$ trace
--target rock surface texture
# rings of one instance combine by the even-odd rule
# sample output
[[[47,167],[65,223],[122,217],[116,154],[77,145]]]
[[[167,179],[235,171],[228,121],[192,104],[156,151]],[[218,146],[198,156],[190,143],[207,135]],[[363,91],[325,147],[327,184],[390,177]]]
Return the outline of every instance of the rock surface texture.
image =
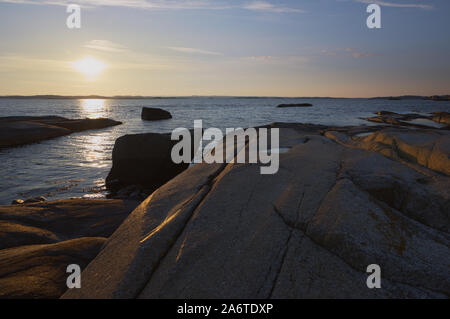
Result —
[[[98,253],[107,239],[136,206],[138,202],[127,202],[119,200],[83,200],[79,199],[8,206],[0,206],[0,298],[59,298],[66,289],[67,266],[71,264],[77,264],[83,269]]]
[[[450,294],[450,256],[449,213],[450,202],[449,155],[450,132],[437,130],[378,129],[360,138],[352,133],[360,130],[296,124],[273,124],[280,129],[280,148],[290,148],[280,156],[280,169],[276,175],[260,175],[260,164],[197,164],[162,186],[136,208],[107,241],[104,248],[82,273],[83,288],[66,291],[63,298],[448,298]],[[382,272],[382,289],[368,289],[366,268],[372,264],[380,265]]]
[[[24,116],[15,116],[13,117],[0,117],[0,149],[3,148],[18,146],[26,144],[35,143],[40,141],[70,134],[76,132],[93,129],[100,129],[121,124],[121,122],[103,118],[95,119],[81,119],[73,120],[55,116],[36,117]]]

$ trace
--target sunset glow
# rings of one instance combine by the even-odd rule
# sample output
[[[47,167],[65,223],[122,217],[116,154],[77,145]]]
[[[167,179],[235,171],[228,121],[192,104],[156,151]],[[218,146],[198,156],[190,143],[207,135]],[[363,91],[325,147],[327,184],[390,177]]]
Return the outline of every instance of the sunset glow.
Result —
[[[85,75],[85,76],[90,78],[95,77],[102,73],[106,68],[106,65],[101,61],[91,57],[87,57],[80,60],[76,61],[72,63],[72,67],[77,71]]]

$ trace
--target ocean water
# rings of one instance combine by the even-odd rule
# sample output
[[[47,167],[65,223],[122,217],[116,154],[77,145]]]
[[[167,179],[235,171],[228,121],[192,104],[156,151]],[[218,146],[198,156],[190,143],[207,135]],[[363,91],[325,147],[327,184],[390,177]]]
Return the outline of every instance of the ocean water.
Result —
[[[126,99],[116,100],[40,99],[0,99],[0,116],[32,116],[55,115],[71,118],[91,118],[106,117],[121,121],[122,125],[99,130],[86,131],[25,146],[0,150],[0,205],[9,204],[13,199],[20,198],[24,199],[37,196],[44,196],[51,200],[75,197],[100,198],[107,194],[104,184],[104,180],[110,170],[112,150],[116,139],[122,135],[148,132],[167,133],[178,127],[192,128],[195,119],[203,119],[203,127],[217,127],[223,129],[230,127],[248,127],[262,125],[274,122],[298,122],[331,125],[371,125],[360,118],[371,116],[375,111],[385,110],[401,113],[412,112],[425,114],[434,111],[450,111],[450,102],[439,102],[419,100],[401,100],[397,101],[358,99],[313,99],[192,97],[185,98]],[[172,113],[174,119],[154,122],[141,121],[140,116],[142,106],[160,107]],[[281,103],[311,103],[315,106],[308,108],[275,108]]]

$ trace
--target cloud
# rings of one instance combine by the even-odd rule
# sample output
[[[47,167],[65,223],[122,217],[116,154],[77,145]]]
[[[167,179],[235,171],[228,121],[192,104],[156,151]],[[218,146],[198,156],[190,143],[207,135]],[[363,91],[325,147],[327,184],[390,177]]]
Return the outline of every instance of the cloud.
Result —
[[[358,52],[355,52],[351,53],[351,55],[354,59],[355,58],[368,57],[372,57],[376,55],[372,53],[364,53]]]
[[[204,50],[200,49],[183,47],[168,47],[168,49],[179,52],[190,54],[194,54],[211,55],[222,55],[222,53],[211,51]]]
[[[215,5],[212,1],[200,0],[126,0],[75,0],[77,1],[69,0],[0,0],[0,2],[22,4],[47,5],[57,5],[64,6],[75,3],[83,7],[98,7],[103,6],[136,8],[141,9],[225,9],[230,7],[228,6]]]
[[[76,3],[83,7],[95,7],[104,6],[125,7],[141,9],[168,10],[196,9],[221,10],[230,9],[243,9],[255,11],[260,11],[280,13],[300,13],[304,11],[298,9],[279,6],[273,4],[265,1],[254,1],[243,5],[241,4],[230,4],[230,1],[194,0],[75,0],[77,1],[69,0],[0,0],[0,2],[20,4],[47,5],[56,5],[65,6],[72,3]]]
[[[243,61],[260,64],[273,65],[302,65],[308,62],[309,60],[308,58],[304,56],[292,55],[288,55],[286,56],[252,56],[242,57],[241,60]]]
[[[247,4],[243,6],[244,9],[256,11],[274,12],[277,13],[303,13],[304,11],[299,9],[286,7],[278,6],[275,5],[271,3],[264,1],[254,1],[252,2]]]
[[[126,47],[108,40],[92,40],[88,42],[83,46],[83,47],[95,50],[107,52],[118,52],[116,53],[128,51]]]
[[[0,55],[0,68],[2,71],[9,70],[24,70],[51,71],[64,71],[70,68],[70,61],[60,60],[56,59],[44,58],[32,56],[16,55]]]
[[[337,56],[349,57],[358,58],[371,57],[380,56],[378,55],[373,53],[367,52],[360,52],[352,48],[346,48],[342,49],[338,49],[330,51],[330,50],[325,49],[320,52],[324,55],[326,55],[332,57],[339,57]]]
[[[354,0],[354,1],[366,4],[377,4],[381,6],[391,7],[406,8],[413,8],[428,9],[432,9],[433,7],[432,5],[420,3],[399,3],[390,1],[374,0]]]

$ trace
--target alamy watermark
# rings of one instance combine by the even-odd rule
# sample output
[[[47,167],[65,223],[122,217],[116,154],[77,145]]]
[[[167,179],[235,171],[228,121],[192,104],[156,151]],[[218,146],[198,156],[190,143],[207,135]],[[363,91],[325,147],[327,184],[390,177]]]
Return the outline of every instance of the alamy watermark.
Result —
[[[81,29],[81,9],[80,5],[74,4],[69,4],[67,7],[66,12],[71,14],[67,18],[66,22],[66,26],[70,29]],[[365,12],[370,13],[370,14],[366,21],[366,24],[369,29],[381,29],[381,9],[380,5],[376,4],[369,4]]]
[[[194,120],[193,139],[191,132],[185,128],[178,128],[173,131],[171,136],[172,140],[180,141],[172,148],[171,155],[172,161],[176,164],[184,163],[188,164],[193,163],[242,163],[267,164],[267,166],[260,166],[260,173],[263,175],[272,175],[277,173],[279,169],[279,128],[250,128],[246,129],[238,128],[226,128],[225,134],[219,128],[209,128],[203,131],[202,120]],[[204,148],[203,141],[209,142]]]
[[[367,19],[366,24],[369,29],[375,29],[373,28],[380,29],[381,27],[381,9],[380,5],[376,4],[371,4],[366,8],[367,13],[371,13]]]
[[[67,266],[66,271],[66,272],[71,274],[66,278],[66,284],[69,289],[77,288],[81,288],[81,269],[79,265],[75,264],[71,264]]]
[[[69,4],[67,7],[66,12],[71,14],[67,17],[66,24],[69,29],[80,29],[81,27],[81,8],[79,5],[75,4]]]
[[[377,264],[372,264],[366,267],[368,268],[366,269],[367,273],[370,273],[366,281],[367,286],[370,290],[375,288],[380,289],[381,287],[381,267]]]

